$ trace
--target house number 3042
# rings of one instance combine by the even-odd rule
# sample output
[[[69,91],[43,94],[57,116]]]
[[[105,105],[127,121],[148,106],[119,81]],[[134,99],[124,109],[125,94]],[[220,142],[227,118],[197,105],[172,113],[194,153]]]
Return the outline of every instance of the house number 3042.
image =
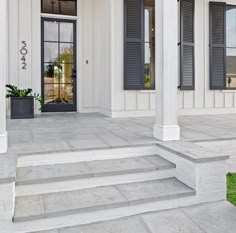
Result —
[[[28,54],[27,45],[25,41],[22,41],[22,46],[20,50],[21,58],[22,69],[26,70],[27,69],[26,56]]]

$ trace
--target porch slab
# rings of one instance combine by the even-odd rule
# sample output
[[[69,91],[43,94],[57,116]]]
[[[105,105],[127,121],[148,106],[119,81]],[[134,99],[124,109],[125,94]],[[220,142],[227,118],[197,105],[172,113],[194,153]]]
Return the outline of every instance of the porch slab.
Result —
[[[9,151],[20,154],[49,152],[66,151],[73,151],[83,149],[107,148],[119,146],[127,146],[141,144],[152,144],[158,142],[153,136],[153,126],[155,122],[154,117],[126,118],[109,118],[99,114],[57,113],[51,114],[44,114],[36,116],[35,119],[17,120],[7,120],[7,128],[9,136]],[[234,146],[234,141],[236,141],[236,114],[227,114],[225,115],[187,116],[179,116],[179,124],[181,128],[181,140],[184,141],[196,143],[204,147],[213,148],[230,155],[232,159],[230,161],[231,171],[236,171],[236,166],[232,165],[236,159],[236,154]]]

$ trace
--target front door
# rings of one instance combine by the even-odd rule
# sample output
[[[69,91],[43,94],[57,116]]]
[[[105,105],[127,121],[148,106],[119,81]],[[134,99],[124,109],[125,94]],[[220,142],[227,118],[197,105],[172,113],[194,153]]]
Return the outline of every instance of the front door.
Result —
[[[77,79],[76,70],[76,21],[69,20],[42,18],[42,95],[44,103],[42,109],[43,112],[61,112],[76,111],[76,77]]]

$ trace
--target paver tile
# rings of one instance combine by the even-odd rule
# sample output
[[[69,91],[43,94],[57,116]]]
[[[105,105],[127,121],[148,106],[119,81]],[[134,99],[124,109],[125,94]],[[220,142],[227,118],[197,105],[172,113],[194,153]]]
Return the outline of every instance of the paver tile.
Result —
[[[108,222],[97,224],[81,227],[68,228],[62,229],[58,232],[61,233],[149,233],[142,224],[139,219],[135,218],[136,219],[129,219],[116,221]]]
[[[109,187],[102,187],[89,189],[79,190],[67,192],[55,193],[47,194],[43,195],[44,204],[45,208],[45,214],[51,214],[59,212],[64,212],[82,209],[85,208],[95,208],[101,206],[110,205],[114,205],[127,202],[124,197],[120,194],[118,190],[111,186]]]
[[[81,163],[66,164],[52,165],[48,166],[28,167],[18,168],[17,171],[17,182],[34,181],[44,179],[48,179],[64,177],[81,176],[87,176],[91,174],[90,170],[86,164],[81,162]]]
[[[146,182],[142,182],[129,184],[116,185],[120,191],[130,202],[134,202],[141,199],[149,199],[167,196],[170,195],[175,195],[185,193],[191,193],[194,191],[185,185],[174,178],[170,178],[170,179],[159,180]]]
[[[143,220],[152,233],[205,233],[205,232],[201,230],[199,226],[197,225],[192,221],[180,210],[174,210],[170,211],[167,211],[151,214],[141,216]]]
[[[41,194],[37,196],[18,197],[17,196],[15,206],[15,210],[14,217],[17,218],[31,217],[40,216],[44,215],[44,208]]]
[[[195,206],[191,207],[183,208],[184,213],[194,220],[194,222],[201,226],[201,227],[205,232],[210,233],[232,233],[236,232],[236,207],[231,204],[227,202],[218,202],[218,203]]]

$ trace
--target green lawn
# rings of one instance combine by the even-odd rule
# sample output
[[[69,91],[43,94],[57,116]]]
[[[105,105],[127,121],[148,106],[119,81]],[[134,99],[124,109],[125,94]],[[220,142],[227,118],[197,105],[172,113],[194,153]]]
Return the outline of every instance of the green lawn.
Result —
[[[236,173],[234,174],[228,174],[227,177],[227,189],[228,187],[227,193],[227,197],[228,201],[229,201],[235,205],[236,205]]]

